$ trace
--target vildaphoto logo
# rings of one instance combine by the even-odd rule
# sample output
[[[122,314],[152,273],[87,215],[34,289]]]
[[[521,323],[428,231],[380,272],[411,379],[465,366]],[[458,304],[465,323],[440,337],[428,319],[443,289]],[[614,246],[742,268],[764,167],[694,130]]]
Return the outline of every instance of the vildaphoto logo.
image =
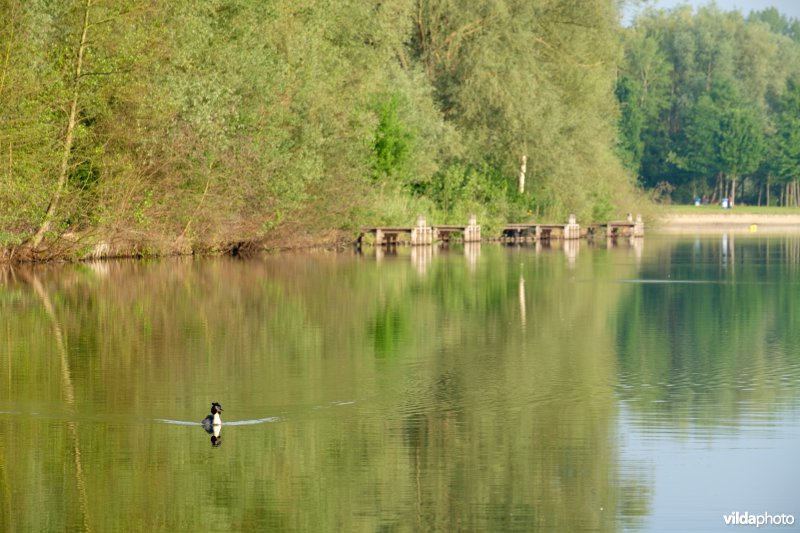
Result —
[[[777,514],[773,515],[765,512],[761,514],[752,514],[748,512],[741,513],[739,512],[734,512],[722,516],[726,525],[730,525],[753,526],[757,527],[766,526],[773,526],[793,525],[795,522],[794,516],[790,514]]]

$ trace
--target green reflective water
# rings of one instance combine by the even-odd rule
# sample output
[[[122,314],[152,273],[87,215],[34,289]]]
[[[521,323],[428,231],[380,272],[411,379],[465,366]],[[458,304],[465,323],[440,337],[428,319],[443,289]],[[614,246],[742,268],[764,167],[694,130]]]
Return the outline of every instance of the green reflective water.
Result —
[[[230,258],[97,263],[0,271],[0,531],[84,530],[487,531],[724,531],[723,513],[800,513],[800,301],[800,238],[796,236],[648,238],[643,245],[572,244],[565,249],[474,247],[434,251],[404,248],[393,254],[285,255],[239,261]],[[200,423],[213,400],[225,406],[219,446],[214,448]]]

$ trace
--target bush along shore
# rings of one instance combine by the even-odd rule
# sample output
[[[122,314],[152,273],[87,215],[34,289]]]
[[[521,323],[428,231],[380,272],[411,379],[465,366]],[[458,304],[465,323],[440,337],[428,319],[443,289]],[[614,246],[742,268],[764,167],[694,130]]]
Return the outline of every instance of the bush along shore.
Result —
[[[617,213],[638,212],[643,201],[634,173],[622,164],[618,131],[620,111],[615,89],[622,50],[618,1],[606,0],[560,3],[515,0],[495,5],[457,5],[450,2],[332,2],[281,0],[273,2],[145,2],[140,9],[119,10],[111,3],[76,0],[51,3],[0,0],[6,23],[0,29],[0,258],[5,261],[73,260],[94,257],[236,252],[312,245],[335,246],[352,238],[363,224],[408,224],[421,212],[442,223],[460,223],[474,212],[486,228],[530,220],[564,220],[570,212],[585,220],[605,220]]]
[[[90,257],[223,253],[344,244],[364,225],[404,225],[421,213],[440,223],[459,224],[474,212],[489,235],[509,222],[560,221],[573,212],[580,220],[605,221],[625,212],[652,212],[647,202],[727,201],[789,208],[800,203],[800,23],[771,8],[745,13],[713,7],[646,10],[626,27],[620,25],[623,3],[613,0],[570,2],[519,0],[474,5],[448,1],[346,2],[278,0],[271,2],[143,1],[136,9],[119,10],[113,3],[85,0],[45,2],[0,1],[5,23],[0,28],[0,261],[73,260]]]

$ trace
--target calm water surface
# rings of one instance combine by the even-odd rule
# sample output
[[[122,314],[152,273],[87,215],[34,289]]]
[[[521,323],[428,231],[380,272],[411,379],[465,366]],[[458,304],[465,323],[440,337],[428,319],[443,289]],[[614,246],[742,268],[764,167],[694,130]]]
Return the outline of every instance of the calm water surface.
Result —
[[[800,235],[757,237],[720,235],[698,238],[650,236],[637,246],[577,243],[565,248],[452,247],[445,250],[401,249],[396,253],[285,255],[266,258],[138,261],[0,270],[0,531],[84,530],[483,531],[724,531],[726,514],[800,514]],[[213,400],[225,407],[218,448],[199,424]]]

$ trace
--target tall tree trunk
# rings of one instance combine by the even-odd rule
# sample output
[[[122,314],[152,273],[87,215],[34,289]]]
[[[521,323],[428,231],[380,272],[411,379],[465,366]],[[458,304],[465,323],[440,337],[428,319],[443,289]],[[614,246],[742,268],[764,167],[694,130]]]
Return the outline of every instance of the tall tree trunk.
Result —
[[[717,203],[721,199],[722,195],[721,175],[717,173],[717,181],[712,195],[711,202],[713,204]]]
[[[53,194],[43,221],[30,243],[31,249],[36,249],[40,244],[46,232],[51,228],[54,217],[66,185],[69,164],[77,121],[77,113],[81,75],[83,64],[84,55],[88,45],[89,14],[92,6],[92,0],[86,0],[84,7],[84,14],[80,40],[78,46],[75,68],[75,72],[72,85],[72,93],[65,136],[56,188]]]
[[[745,196],[745,192],[747,177],[743,176],[739,181],[739,190],[737,194],[738,198],[744,198]]]
[[[767,174],[766,185],[766,206],[770,207],[770,173]]]
[[[736,175],[732,175],[730,181],[731,183],[729,201],[729,208],[733,208],[735,204],[736,188]]]

